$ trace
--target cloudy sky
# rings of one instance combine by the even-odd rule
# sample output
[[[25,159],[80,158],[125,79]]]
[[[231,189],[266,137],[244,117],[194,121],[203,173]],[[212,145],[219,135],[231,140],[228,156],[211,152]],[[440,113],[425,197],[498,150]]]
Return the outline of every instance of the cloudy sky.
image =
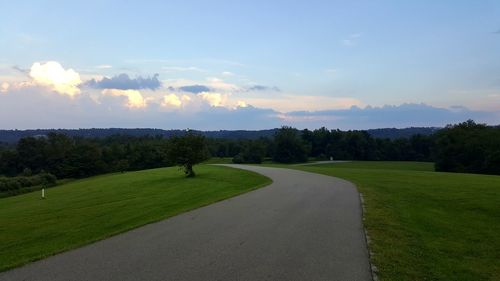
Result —
[[[263,129],[289,125],[297,127],[355,129],[420,126],[441,126],[470,119],[490,124],[500,124],[500,1],[188,1],[48,1],[3,1],[0,7],[0,129],[121,127],[187,128],[207,130],[230,129]]]

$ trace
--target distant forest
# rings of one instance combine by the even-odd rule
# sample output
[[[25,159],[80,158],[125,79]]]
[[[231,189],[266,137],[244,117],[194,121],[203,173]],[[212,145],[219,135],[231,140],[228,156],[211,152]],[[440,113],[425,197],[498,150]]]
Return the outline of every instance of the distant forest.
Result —
[[[91,129],[47,129],[25,130],[0,130],[0,143],[9,144],[17,143],[21,138],[37,136],[46,136],[50,133],[57,133],[72,137],[99,138],[103,138],[118,135],[138,137],[149,136],[160,136],[165,137],[178,136],[184,134],[186,130],[169,130],[145,128],[93,128]],[[230,130],[208,131],[194,131],[208,138],[215,138],[236,140],[241,139],[257,139],[263,137],[273,137],[278,129],[256,130]],[[418,134],[426,136],[430,135],[440,129],[435,127],[412,127],[403,129],[391,128],[371,129],[365,131],[371,136],[377,138],[387,138],[392,139],[403,138],[407,138]]]
[[[312,160],[325,160],[424,161],[434,162],[437,171],[480,173],[500,175],[500,127],[490,127],[470,120],[456,125],[450,125],[442,129],[429,128],[383,129],[368,131],[343,131],[324,128],[313,130],[299,130],[291,127],[262,131],[242,131],[192,132],[202,137],[207,157],[218,157],[231,158],[234,163],[261,163],[266,159],[281,163],[297,163]],[[147,169],[175,165],[174,159],[170,159],[168,151],[176,150],[173,136],[183,137],[187,131],[169,131],[149,129],[87,129],[83,130],[64,130],[2,131],[3,136],[10,136],[9,143],[0,146],[0,193],[16,194],[33,186],[44,186],[53,185],[57,179],[81,178],[106,173]]]

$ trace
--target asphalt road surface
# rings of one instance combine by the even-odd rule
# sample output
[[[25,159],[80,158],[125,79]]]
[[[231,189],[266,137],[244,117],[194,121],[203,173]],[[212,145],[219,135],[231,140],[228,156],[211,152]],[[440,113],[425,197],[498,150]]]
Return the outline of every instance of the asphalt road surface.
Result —
[[[331,177],[287,169],[250,166],[229,165],[235,167],[255,171],[271,178],[274,182],[269,186],[152,224],[70,251],[17,268],[0,274],[0,280],[205,280],[284,280],[288,281],[299,280],[340,280],[344,281],[371,280],[368,252],[362,225],[362,214],[358,192],[350,182]]]

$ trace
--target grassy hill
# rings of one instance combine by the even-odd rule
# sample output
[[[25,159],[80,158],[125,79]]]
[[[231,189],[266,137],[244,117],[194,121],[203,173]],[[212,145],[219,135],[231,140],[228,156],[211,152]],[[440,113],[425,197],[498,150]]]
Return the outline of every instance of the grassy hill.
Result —
[[[86,244],[149,223],[153,222],[261,187],[270,183],[270,179],[251,172],[224,167],[201,165],[196,167],[197,177],[188,179],[175,167],[105,175],[79,180],[46,190],[46,199],[42,200],[38,191],[22,195],[0,199],[0,271]]]
[[[355,183],[364,196],[365,206],[365,225],[371,238],[370,249],[374,254],[372,260],[379,270],[378,274],[381,280],[500,280],[500,182],[500,176],[433,172],[432,163],[404,162],[348,162],[334,164],[303,166],[296,166],[292,168],[344,178]]]

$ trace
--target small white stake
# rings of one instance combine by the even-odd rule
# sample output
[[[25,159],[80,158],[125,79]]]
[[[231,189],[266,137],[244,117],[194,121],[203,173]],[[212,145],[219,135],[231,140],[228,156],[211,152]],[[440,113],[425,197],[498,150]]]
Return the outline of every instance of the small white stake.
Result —
[[[45,192],[43,187],[42,190],[42,199],[45,199]]]

